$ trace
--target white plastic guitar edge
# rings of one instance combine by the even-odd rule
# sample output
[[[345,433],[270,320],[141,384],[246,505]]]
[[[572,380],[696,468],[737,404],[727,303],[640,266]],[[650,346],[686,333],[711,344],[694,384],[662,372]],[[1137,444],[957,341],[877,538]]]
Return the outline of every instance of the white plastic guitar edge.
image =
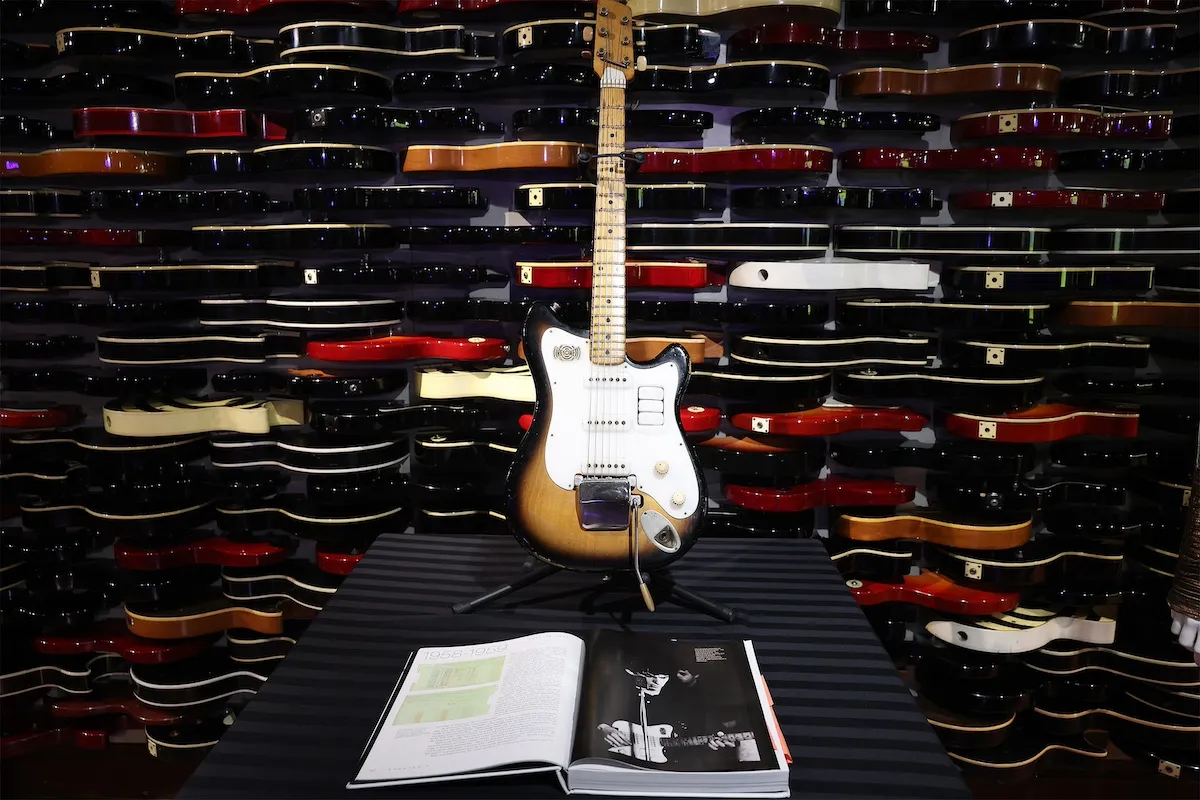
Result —
[[[751,261],[742,263],[730,272],[728,282],[730,286],[752,289],[824,291],[830,290],[881,289],[923,291],[937,285],[938,277],[930,268],[929,263],[906,261],[875,261],[840,258],[829,259],[776,262]]]

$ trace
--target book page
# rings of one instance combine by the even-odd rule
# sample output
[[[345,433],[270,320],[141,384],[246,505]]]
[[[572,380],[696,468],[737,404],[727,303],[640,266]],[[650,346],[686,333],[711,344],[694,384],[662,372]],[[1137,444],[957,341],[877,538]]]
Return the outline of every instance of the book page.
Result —
[[[779,769],[759,694],[758,676],[753,672],[743,640],[689,641],[601,630],[588,642],[584,685],[573,753],[574,761],[602,759],[644,769],[678,772],[733,772]]]
[[[416,781],[488,770],[516,764],[565,766],[572,740],[583,655],[583,641],[567,633],[544,633],[507,641],[465,646],[418,649],[379,724],[354,783]]]

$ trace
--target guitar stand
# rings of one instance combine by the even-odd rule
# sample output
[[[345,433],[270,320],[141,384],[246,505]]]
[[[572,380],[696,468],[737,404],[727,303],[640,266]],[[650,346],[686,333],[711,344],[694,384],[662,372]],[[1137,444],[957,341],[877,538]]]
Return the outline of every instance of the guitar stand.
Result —
[[[730,623],[735,621],[738,613],[733,609],[714,602],[677,584],[667,570],[646,573],[645,579],[650,588],[663,587],[659,599],[692,608],[723,622]],[[470,600],[452,605],[452,611],[456,614],[471,613],[526,587],[532,585],[564,570],[558,567],[538,562],[530,557],[524,564],[524,573],[511,581]],[[598,596],[617,587],[628,588],[633,596],[638,593],[638,583],[632,573],[625,571],[615,571],[604,575],[590,593],[586,602],[589,607]]]

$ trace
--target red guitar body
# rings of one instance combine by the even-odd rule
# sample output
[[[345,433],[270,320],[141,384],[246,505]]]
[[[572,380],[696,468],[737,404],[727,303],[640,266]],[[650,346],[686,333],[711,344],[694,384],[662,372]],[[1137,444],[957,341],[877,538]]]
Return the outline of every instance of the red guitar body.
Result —
[[[181,721],[182,717],[145,704],[129,695],[105,698],[53,699],[46,701],[51,716],[62,719],[82,718],[98,716],[115,715],[126,717],[142,725],[172,725]]]
[[[168,230],[96,229],[44,229],[8,228],[0,230],[0,245],[19,246],[93,247],[176,247],[187,243],[188,233]]]
[[[728,39],[729,61],[778,58],[807,60],[819,54],[827,56],[847,53],[862,56],[917,58],[924,54],[936,52],[939,44],[937,36],[909,31],[867,30],[847,30],[800,23],[765,24],[739,31]]]
[[[394,2],[390,0],[175,0],[176,15],[221,15],[244,16],[270,11],[285,13],[292,7],[296,13],[304,15],[318,14],[317,18],[335,16],[340,19],[346,16],[391,16],[394,10]],[[306,10],[305,6],[313,7],[311,11]]]
[[[460,338],[446,338],[398,335],[369,339],[345,341],[310,341],[306,347],[306,355],[320,360],[338,362],[386,362],[425,359],[474,362],[501,360],[507,357],[509,348],[505,339],[480,337]]]
[[[288,131],[281,118],[259,112],[231,109],[204,111],[191,111],[121,107],[106,108],[88,107],[73,111],[75,138],[112,136],[181,139],[239,139],[257,141],[287,141]]]
[[[18,407],[14,406],[0,407],[0,429],[9,429],[32,430],[55,428],[74,424],[83,418],[83,411],[77,406],[67,406],[47,405],[40,407]]]
[[[915,432],[924,428],[929,422],[928,418],[908,410],[896,408],[862,407],[822,407],[798,412],[757,415],[745,413],[734,415],[731,420],[734,427],[748,431],[789,436],[829,436],[847,432],[863,430]]]
[[[1016,109],[968,115],[955,120],[952,129],[952,139],[988,139],[996,137],[1014,135],[1043,138],[1119,139],[1126,140],[1161,141],[1169,138],[1172,119],[1171,113],[1151,112],[1106,113],[1088,110],[1049,108],[1045,109]]]
[[[316,552],[316,566],[323,572],[330,574],[345,576],[350,574],[358,563],[363,557],[364,553],[354,553],[334,550],[324,545],[318,545]]]
[[[833,154],[829,148],[802,146],[765,146],[749,145],[744,146],[706,150],[643,149],[636,151],[645,154],[645,162],[638,167],[638,175],[656,174],[693,175],[745,172],[770,172],[774,171],[828,173],[833,169]]]
[[[915,487],[884,480],[865,480],[835,476],[824,478],[785,489],[731,485],[725,487],[725,498],[737,506],[751,510],[772,513],[782,513],[806,511],[817,507],[845,505],[851,506],[898,505],[911,501],[915,495]]]
[[[947,415],[944,423],[948,432],[967,438],[1008,443],[1037,443],[1052,442],[1076,436],[1088,435],[1127,438],[1137,436],[1139,415],[1137,411],[1089,410],[1065,404],[1040,404],[1030,409],[999,416],[988,416],[958,413]]]
[[[688,262],[626,262],[626,286],[630,288],[699,288],[724,285],[724,276],[709,269],[707,264]],[[593,266],[587,262],[575,264],[552,262],[516,262],[517,284],[524,286],[552,289],[591,289]]]
[[[114,548],[114,558],[118,568],[136,570],[159,570],[192,565],[207,564],[228,567],[249,567],[278,563],[285,560],[295,549],[295,543],[285,546],[269,540],[236,541],[221,537],[213,537],[177,545],[172,545],[159,548],[140,548],[124,539],[119,541]]]
[[[1093,189],[1033,190],[1015,190],[994,192],[971,192],[950,194],[950,203],[959,208],[973,210],[988,210],[1006,208],[1017,210],[1064,210],[1140,212],[1153,213],[1161,210],[1166,198],[1165,192],[1141,191],[1121,191]]]
[[[991,592],[960,586],[933,572],[923,571],[917,575],[907,575],[898,583],[885,583],[870,581],[851,580],[846,583],[860,606],[868,606],[886,603],[907,603],[949,614],[980,615],[1009,611],[1017,607],[1020,601],[1020,594]]]
[[[1056,151],[1033,147],[982,147],[935,149],[911,149],[880,147],[844,151],[839,157],[840,167],[844,169],[871,170],[890,170],[909,169],[929,171],[990,171],[995,170],[1018,171],[1027,170],[1052,171],[1059,165]]]
[[[0,759],[12,758],[67,746],[87,750],[104,750],[108,743],[109,731],[104,729],[79,729],[71,727],[57,727],[41,730],[36,730],[0,738]]]
[[[34,639],[34,647],[39,653],[65,656],[90,653],[115,653],[127,661],[138,664],[162,664],[186,660],[208,650],[218,637],[214,636],[168,642],[146,639],[130,633],[122,620],[112,619],[98,622],[87,630],[76,634],[47,635]]]

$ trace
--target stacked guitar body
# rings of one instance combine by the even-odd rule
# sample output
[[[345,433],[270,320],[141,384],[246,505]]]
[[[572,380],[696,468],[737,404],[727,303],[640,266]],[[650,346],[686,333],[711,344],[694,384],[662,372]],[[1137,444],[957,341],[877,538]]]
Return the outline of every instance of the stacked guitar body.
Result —
[[[96,747],[142,729],[154,756],[199,752],[213,745],[381,532],[511,535],[507,474],[541,406],[519,337],[530,308],[540,300],[570,327],[587,331],[601,150],[596,5],[568,0],[126,0],[17,0],[3,3],[0,141],[0,512],[5,758],[57,746]],[[1183,2],[918,0],[630,0],[635,71],[627,86],[623,286],[628,357],[647,362],[677,343],[692,366],[678,420],[706,482],[700,537],[824,537],[832,559],[918,692],[922,708],[961,767],[1014,780],[1062,756],[1090,763],[1118,751],[1187,781],[1200,771],[1200,668],[1170,637],[1166,601],[1191,492],[1196,454],[1200,299],[1198,12]],[[662,388],[637,398],[648,424],[673,413]],[[563,347],[548,362],[589,358],[588,347]]]

